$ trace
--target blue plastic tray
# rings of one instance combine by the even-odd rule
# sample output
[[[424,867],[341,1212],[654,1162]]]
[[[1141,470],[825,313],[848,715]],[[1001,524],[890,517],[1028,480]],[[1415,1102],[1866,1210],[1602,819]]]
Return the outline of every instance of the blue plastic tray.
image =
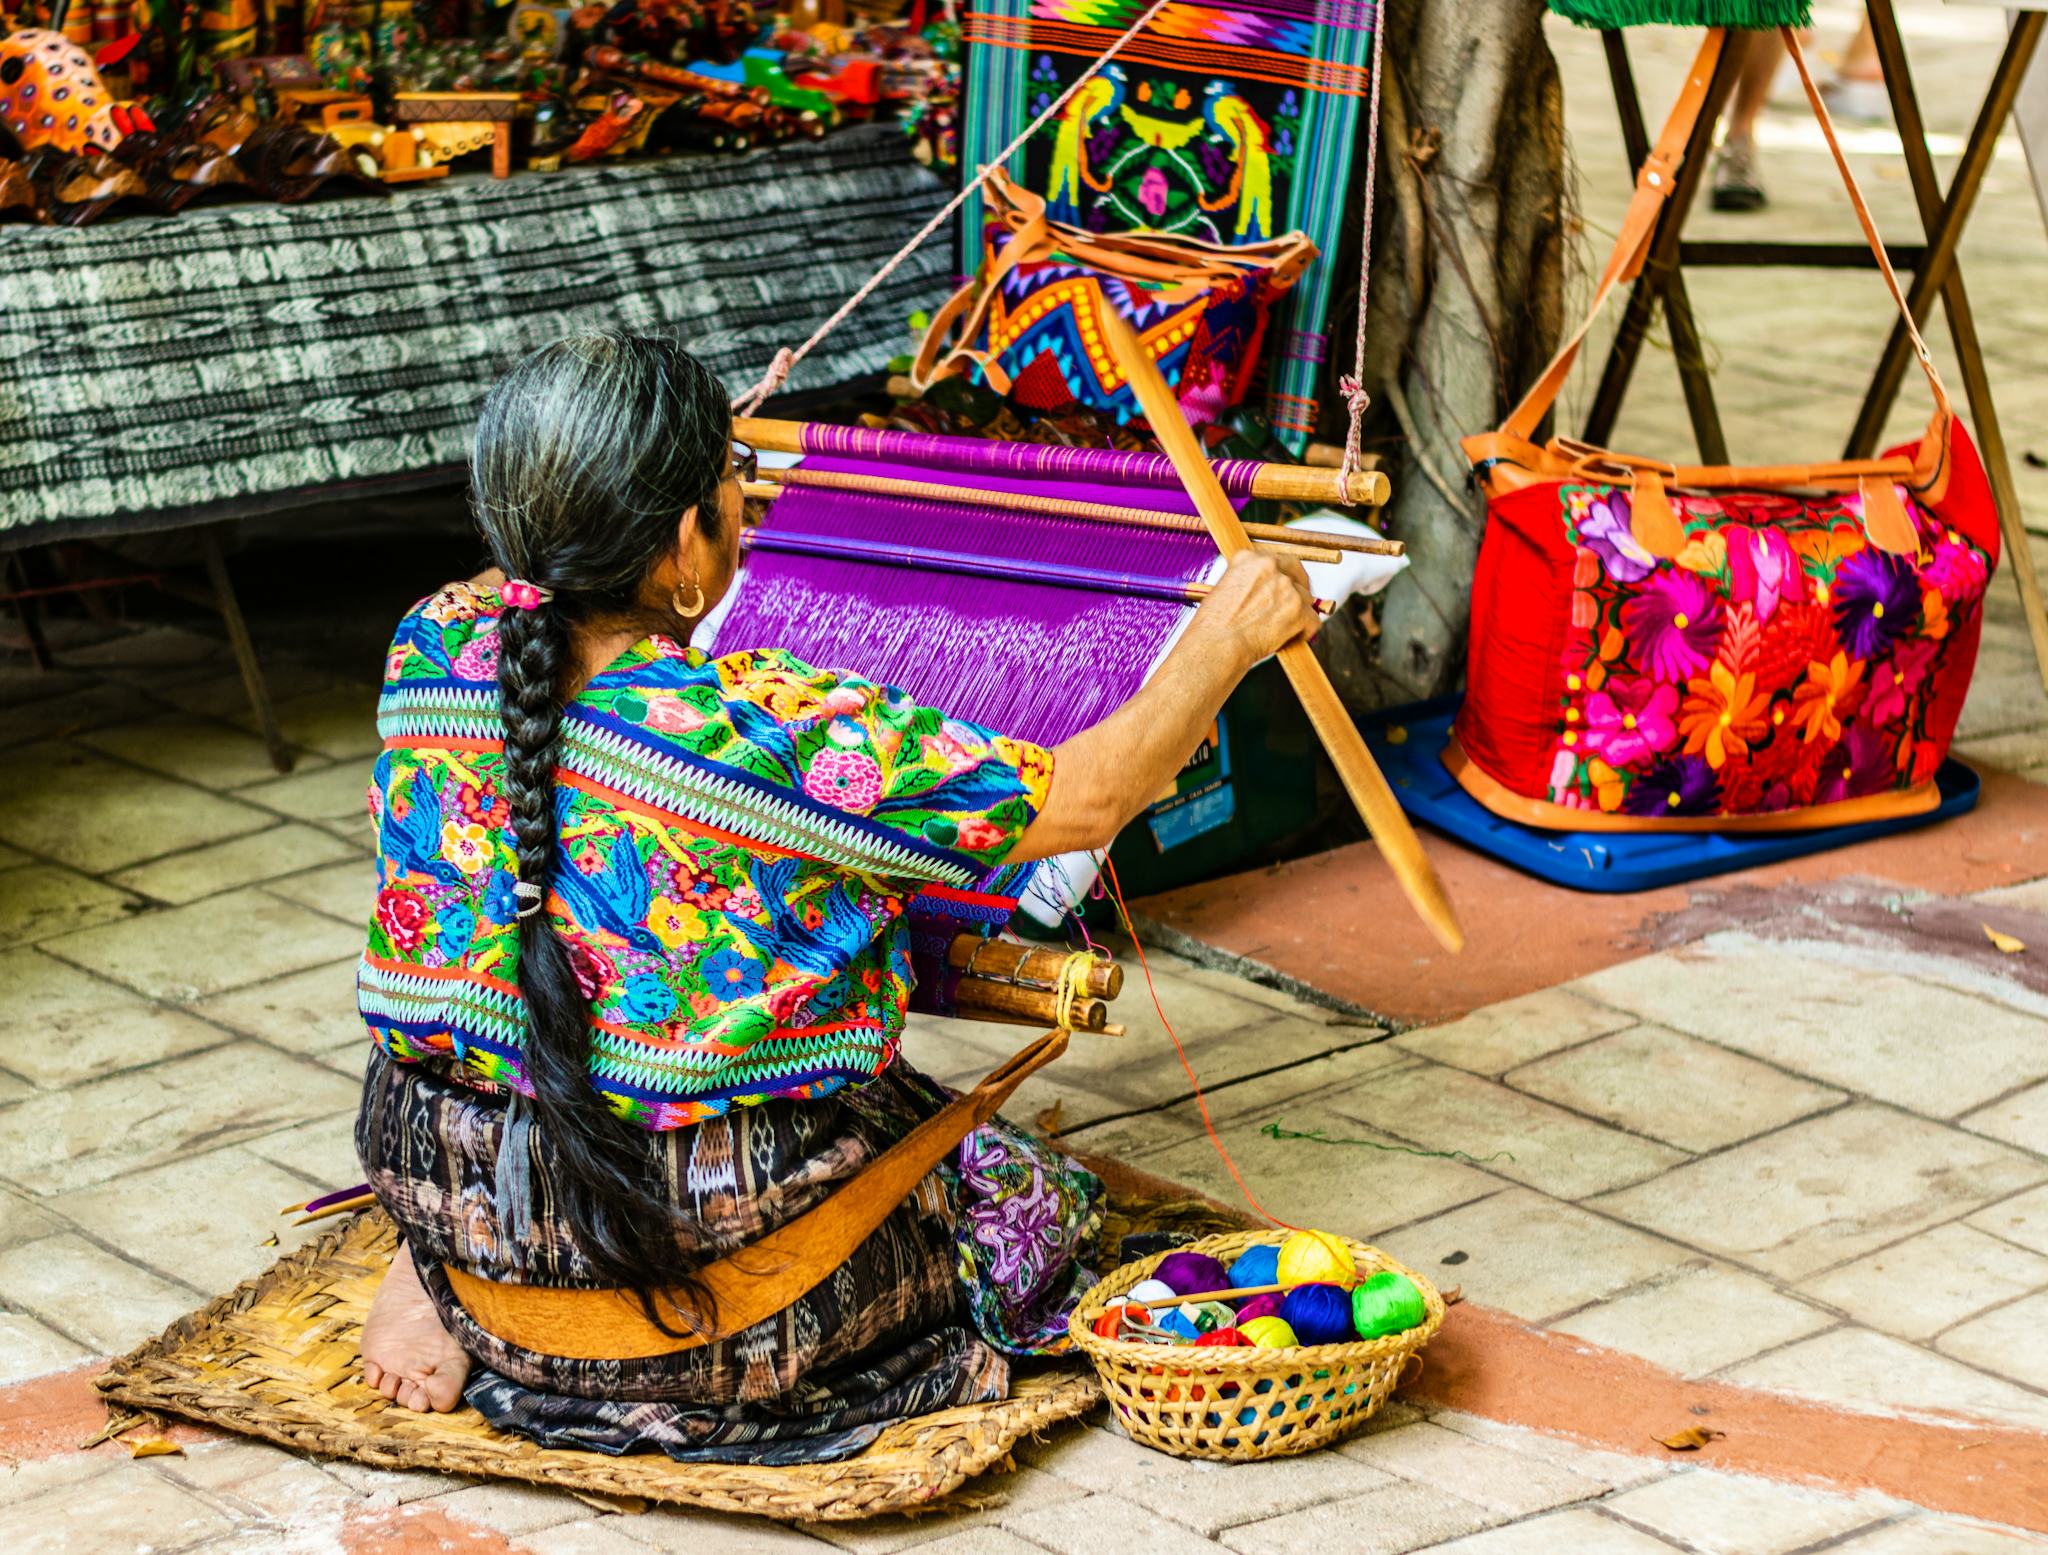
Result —
[[[1464,791],[1440,761],[1460,699],[1450,697],[1387,712],[1361,724],[1362,732],[1407,813],[1477,850],[1552,883],[1578,890],[1613,893],[1642,891],[1811,854],[1919,827],[1971,810],[1978,800],[1982,782],[1971,768],[1951,757],[1935,776],[1941,800],[1936,809],[1920,815],[1817,830],[1755,834],[1687,833],[1562,833],[1529,827],[1495,816]],[[1401,743],[1389,743],[1388,731],[1397,726],[1406,732]]]

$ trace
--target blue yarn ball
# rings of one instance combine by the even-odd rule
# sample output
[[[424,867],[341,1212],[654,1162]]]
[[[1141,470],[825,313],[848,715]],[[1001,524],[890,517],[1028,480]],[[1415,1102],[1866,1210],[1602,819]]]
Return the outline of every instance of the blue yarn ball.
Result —
[[[1317,1283],[1298,1286],[1285,1294],[1280,1314],[1304,1345],[1348,1342],[1355,1338],[1351,1294],[1337,1285]]]
[[[1278,1284],[1277,1266],[1279,1249],[1275,1244],[1260,1244],[1249,1248],[1232,1263],[1227,1272],[1225,1288],[1239,1289]]]

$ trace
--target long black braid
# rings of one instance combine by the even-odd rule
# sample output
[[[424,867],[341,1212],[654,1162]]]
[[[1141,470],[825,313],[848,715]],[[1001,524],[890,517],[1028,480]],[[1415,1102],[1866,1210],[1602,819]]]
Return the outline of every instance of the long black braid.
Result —
[[[548,1151],[557,1202],[598,1280],[639,1290],[651,1318],[689,1328],[712,1320],[707,1293],[691,1279],[702,1243],[693,1219],[651,1173],[644,1134],[614,1114],[594,1091],[589,1077],[590,1013],[567,946],[543,904],[560,850],[554,787],[565,697],[575,665],[574,628],[579,624],[635,615],[651,572],[674,550],[679,519],[694,504],[705,537],[716,540],[732,419],[724,389],[710,372],[669,340],[608,332],[572,337],[531,355],[494,387],[480,417],[471,484],[476,516],[499,568],[550,593],[538,608],[504,610],[498,628],[505,767],[501,790],[510,810],[522,899],[517,980],[528,1014],[523,1054],[537,1128],[533,1144]],[[656,1309],[654,1291],[679,1292],[686,1310]],[[507,1149],[521,1150],[516,1099],[507,1123]]]

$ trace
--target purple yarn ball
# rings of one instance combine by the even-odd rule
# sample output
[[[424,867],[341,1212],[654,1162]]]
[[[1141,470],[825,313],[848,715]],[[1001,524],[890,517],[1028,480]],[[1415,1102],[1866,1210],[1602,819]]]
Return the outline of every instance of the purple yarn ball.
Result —
[[[1251,1297],[1243,1301],[1237,1309],[1237,1318],[1239,1326],[1258,1317],[1281,1315],[1282,1297],[1274,1292]]]
[[[1176,1252],[1164,1257],[1152,1276],[1182,1295],[1212,1292],[1228,1288],[1225,1268],[1219,1261],[1207,1255],[1190,1252]]]
[[[1340,1343],[1355,1339],[1350,1293],[1337,1285],[1318,1283],[1298,1286],[1286,1293],[1279,1313],[1305,1345]]]

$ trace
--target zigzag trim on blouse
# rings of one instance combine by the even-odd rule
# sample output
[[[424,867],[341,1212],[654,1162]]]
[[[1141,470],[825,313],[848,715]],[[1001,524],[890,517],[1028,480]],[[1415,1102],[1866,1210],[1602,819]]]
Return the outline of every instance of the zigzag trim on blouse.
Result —
[[[880,1050],[893,1046],[896,1036],[885,1023],[836,1022],[814,1030],[778,1029],[750,1046],[742,1059],[726,1044],[653,1050],[631,1046],[635,1038],[592,1022],[590,1073],[608,1092],[637,1102],[676,1099],[679,1084],[685,1097],[735,1096],[857,1072],[864,1078],[880,1071]],[[468,976],[437,976],[404,970],[365,955],[358,968],[358,1005],[368,1025],[394,1028],[407,1037],[445,1034],[466,1062],[472,1049],[523,1070],[524,1011],[522,997]]]
[[[726,765],[651,746],[645,740],[599,723],[572,707],[563,721],[559,766],[652,809],[841,867],[875,874],[905,876],[963,888],[985,876],[985,867],[934,846],[913,844],[885,828],[833,810],[799,794],[774,787]],[[454,739],[502,743],[503,732],[496,693],[418,684],[386,690],[380,702],[378,729],[385,742]]]

